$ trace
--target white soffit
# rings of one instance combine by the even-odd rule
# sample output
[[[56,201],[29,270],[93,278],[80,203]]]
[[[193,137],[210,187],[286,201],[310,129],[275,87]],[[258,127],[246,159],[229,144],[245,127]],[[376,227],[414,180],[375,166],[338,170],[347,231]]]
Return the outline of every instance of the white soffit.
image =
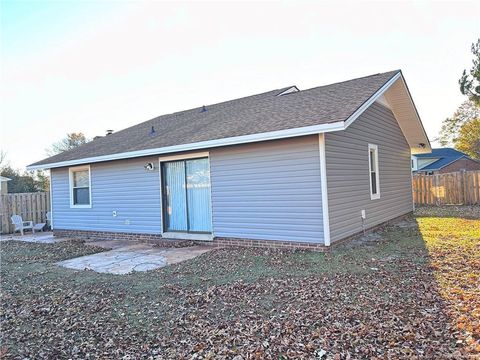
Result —
[[[386,99],[384,95],[382,95],[375,101],[386,107],[391,109],[391,107],[387,100]]]
[[[345,122],[345,128],[347,128],[375,102],[386,103],[393,113],[410,147],[412,154],[427,153],[431,153],[431,146],[408,89],[401,72],[398,72],[348,118]]]
[[[415,107],[407,86],[402,75],[385,91],[383,95],[389,104],[392,111],[395,116],[406,139],[410,146],[412,154],[427,153],[431,153],[431,146]],[[424,147],[419,145],[424,143]]]

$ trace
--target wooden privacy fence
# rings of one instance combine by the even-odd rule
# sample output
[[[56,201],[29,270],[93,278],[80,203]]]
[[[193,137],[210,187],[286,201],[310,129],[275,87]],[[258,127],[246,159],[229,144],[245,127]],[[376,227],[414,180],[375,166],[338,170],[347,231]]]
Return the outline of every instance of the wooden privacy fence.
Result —
[[[1,234],[13,233],[14,227],[11,223],[10,217],[14,214],[21,215],[24,221],[32,221],[35,223],[41,223],[46,222],[46,212],[50,211],[50,194],[47,192],[37,192],[33,193],[18,193],[0,194],[0,200]]]
[[[419,174],[413,175],[413,191],[414,201],[416,205],[480,205],[480,171],[461,171],[457,172],[429,175]]]

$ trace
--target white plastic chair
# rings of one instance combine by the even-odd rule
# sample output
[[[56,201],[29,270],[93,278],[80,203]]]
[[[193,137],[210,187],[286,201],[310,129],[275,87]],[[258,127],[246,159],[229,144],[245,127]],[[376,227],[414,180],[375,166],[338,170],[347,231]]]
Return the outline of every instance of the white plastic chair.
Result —
[[[51,223],[52,217],[51,218],[51,213],[50,211],[46,213],[46,221],[48,226],[51,227]]]
[[[22,217],[19,215],[14,214],[16,215],[11,216],[11,220],[13,224],[15,227],[14,232],[19,231],[20,231],[23,237],[24,234],[24,230],[30,229],[34,234],[34,228],[33,221],[23,221]]]

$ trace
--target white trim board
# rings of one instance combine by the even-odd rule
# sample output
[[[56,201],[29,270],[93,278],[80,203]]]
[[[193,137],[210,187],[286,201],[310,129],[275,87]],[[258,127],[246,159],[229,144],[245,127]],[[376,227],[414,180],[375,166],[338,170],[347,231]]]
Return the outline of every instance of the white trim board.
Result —
[[[206,152],[202,152],[190,153],[176,155],[168,156],[163,156],[159,157],[159,162],[166,162],[178,160],[201,158],[209,157],[209,153],[207,150]]]
[[[49,178],[50,202],[50,214],[51,212],[50,226],[51,230],[54,230],[54,221],[53,202],[53,194],[52,187],[53,177],[52,172],[53,171],[49,170]]]
[[[329,210],[328,199],[328,190],[327,181],[326,162],[325,139],[325,134],[321,133],[318,138],[319,146],[320,169],[321,175],[321,183],[322,205],[323,226],[324,238],[324,245],[329,247],[331,242],[330,237]]]
[[[212,241],[214,238],[213,234],[209,233],[199,233],[177,232],[165,232],[163,233],[162,234],[162,238],[167,239],[172,239],[191,240],[208,241]]]
[[[205,149],[224,146],[264,141],[323,133],[324,132],[336,131],[345,129],[344,121],[317,125],[305,127],[289,129],[248,135],[212,140],[194,143],[177,145],[165,147],[141,150],[93,157],[65,161],[40,165],[27,166],[27,170],[38,170],[42,169],[63,167],[76,165],[124,159],[154,155],[158,155],[186,151]]]

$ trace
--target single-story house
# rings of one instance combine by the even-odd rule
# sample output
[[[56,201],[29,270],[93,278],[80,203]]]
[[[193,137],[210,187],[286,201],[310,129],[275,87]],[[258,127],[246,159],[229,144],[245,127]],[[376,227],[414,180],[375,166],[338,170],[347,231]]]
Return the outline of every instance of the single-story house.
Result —
[[[452,148],[436,148],[429,154],[420,154],[412,155],[412,171],[415,173],[421,173],[429,175],[461,171],[469,171],[480,170],[480,161],[470,158],[467,154]]]
[[[431,147],[401,71],[397,70],[304,90],[291,86],[251,96],[161,116],[120,131],[108,134],[79,147],[31,164],[28,169],[50,169],[53,228],[56,235],[90,238],[192,239],[226,245],[322,247],[413,212],[410,154],[430,152]]]

